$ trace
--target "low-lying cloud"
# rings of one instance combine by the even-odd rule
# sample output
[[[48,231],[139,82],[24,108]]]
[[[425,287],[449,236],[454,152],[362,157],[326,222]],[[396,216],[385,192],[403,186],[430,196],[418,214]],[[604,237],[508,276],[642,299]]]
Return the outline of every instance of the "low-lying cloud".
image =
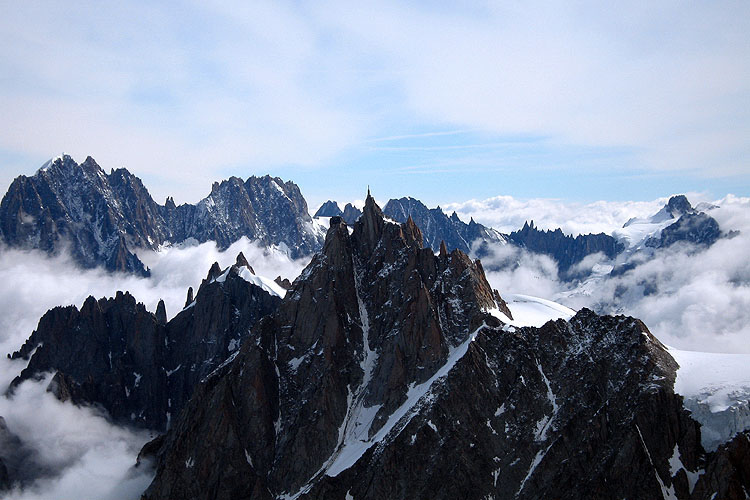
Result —
[[[662,342],[680,349],[717,352],[750,352],[750,262],[747,258],[750,248],[750,198],[741,198],[730,195],[714,203],[721,207],[710,211],[710,215],[718,221],[723,231],[738,230],[737,236],[721,239],[708,249],[678,244],[666,249],[621,256],[614,262],[609,262],[600,255],[589,256],[575,268],[590,275],[584,282],[571,284],[558,278],[554,263],[521,249],[496,247],[483,259],[489,282],[501,292],[524,293],[554,300],[573,308],[588,307],[603,313],[625,314],[641,318]],[[627,263],[635,266],[618,276],[609,276],[607,264],[618,266]]]
[[[472,218],[478,222],[506,233],[520,229],[526,221],[533,221],[538,228],[553,230],[560,227],[566,234],[573,235],[604,232],[609,234],[614,229],[619,228],[632,217],[646,217],[655,213],[667,203],[668,197],[658,199],[651,201],[624,201],[620,202],[598,201],[586,204],[546,198],[522,199],[504,195],[482,200],[471,200],[444,205],[443,209],[448,213],[455,210],[464,221]],[[697,196],[692,194],[688,196],[692,201]]]
[[[243,238],[222,252],[211,242],[195,246],[166,248],[159,252],[144,252],[140,256],[151,269],[151,278],[107,273],[100,269],[80,270],[66,254],[50,257],[41,252],[4,249],[0,253],[0,351],[0,393],[5,391],[11,381],[26,366],[23,360],[10,361],[4,355],[18,349],[35,328],[40,317],[51,307],[70,304],[80,307],[87,296],[112,297],[119,290],[126,290],[153,312],[159,300],[164,299],[170,318],[183,308],[188,287],[197,288],[215,260],[223,267],[232,264],[241,250],[257,274],[273,278],[279,275],[293,280],[308,262],[304,260],[292,261],[282,253],[264,248]],[[0,416],[4,417],[9,430],[20,438],[29,455],[26,462],[38,470],[35,481],[11,492],[5,498],[16,500],[54,499],[63,500],[78,500],[82,498],[113,500],[137,499],[152,479],[151,471],[146,468],[133,469],[138,450],[154,435],[144,431],[129,429],[110,424],[102,413],[92,408],[83,408],[60,402],[46,391],[48,378],[41,381],[26,381],[17,388],[12,398],[0,397]]]

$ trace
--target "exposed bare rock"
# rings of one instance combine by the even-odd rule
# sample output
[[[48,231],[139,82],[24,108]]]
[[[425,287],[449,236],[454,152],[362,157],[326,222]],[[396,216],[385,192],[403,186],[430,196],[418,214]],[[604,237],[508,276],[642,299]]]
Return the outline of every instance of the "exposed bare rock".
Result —
[[[309,255],[321,248],[322,238],[313,228],[305,201],[296,185],[271,176],[251,177],[244,181],[236,177],[214,184],[210,194],[195,205],[185,204],[178,206],[169,197],[163,206],[157,204],[139,179],[123,168],[106,173],[90,156],[79,165],[70,156],[64,155],[47,163],[33,176],[19,176],[12,183],[0,204],[0,240],[13,247],[38,249],[52,254],[68,248],[76,262],[85,267],[102,266],[109,270],[147,275],[148,271],[135,254],[136,248],[155,249],[166,242],[177,243],[190,239],[197,242],[214,241],[223,250],[243,236],[267,246],[277,246],[294,258]]]
[[[194,298],[189,290],[186,308],[167,323],[165,306],[161,300],[154,315],[128,293],[118,292],[115,298],[96,300],[90,296],[79,310],[73,306],[53,308],[42,317],[37,328],[13,358],[29,359],[29,364],[11,384],[11,390],[24,380],[52,371],[57,372],[47,389],[62,401],[69,400],[76,404],[97,404],[105,408],[116,422],[163,431],[190,397],[199,381],[237,351],[259,318],[276,311],[281,299],[240,277],[241,268],[235,265],[223,271],[215,263]],[[252,269],[241,254],[237,259],[244,269]]]

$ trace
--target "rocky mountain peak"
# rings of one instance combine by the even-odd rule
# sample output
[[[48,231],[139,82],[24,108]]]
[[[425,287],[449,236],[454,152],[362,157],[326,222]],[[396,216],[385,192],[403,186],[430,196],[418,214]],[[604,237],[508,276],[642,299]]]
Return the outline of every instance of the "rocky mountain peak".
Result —
[[[344,208],[342,215],[343,219],[350,225],[353,225],[356,221],[361,215],[362,211],[350,203],[347,203]]]
[[[314,217],[328,217],[339,216],[343,213],[336,202],[331,200],[324,202],[314,215]]]
[[[666,206],[667,209],[674,218],[676,218],[684,214],[693,212],[694,211],[692,206],[685,195],[675,195],[670,198]]]
[[[48,389],[60,399],[80,403],[101,405],[115,422],[164,431],[191,396],[196,385],[238,349],[256,322],[277,309],[281,299],[257,284],[255,277],[248,275],[246,265],[239,268],[236,264],[222,271],[215,263],[195,297],[189,289],[185,308],[168,321],[165,303],[160,300],[153,315],[128,292],[117,292],[114,298],[96,299],[92,296],[88,297],[79,310],[73,306],[53,308],[40,319],[37,329],[11,358],[29,359],[28,365],[11,384],[11,390],[24,380],[49,372],[56,373]],[[237,260],[247,262],[241,254]]]
[[[387,220],[369,193],[364,210],[351,233],[342,217],[332,216],[322,253],[317,254],[288,291],[277,312],[259,323],[252,334],[256,342],[246,342],[237,358],[214,376],[196,397],[186,417],[165,440],[164,448],[189,450],[195,461],[201,461],[200,429],[216,428],[215,415],[237,412],[237,427],[223,430],[215,449],[240,449],[253,465],[246,487],[254,488],[272,481],[276,493],[299,489],[321,469],[340,468],[336,456],[348,456],[352,445],[369,442],[379,432],[389,431],[392,414],[408,401],[410,386],[426,382],[447,361],[449,354],[489,317],[484,311],[498,306],[480,265],[458,250],[437,258],[430,248],[421,248],[421,232],[412,219],[400,224]],[[183,473],[169,465],[188,460],[166,451],[163,464],[168,470],[151,488],[157,491]],[[193,486],[212,479],[197,476],[183,482],[186,495]],[[252,393],[230,401],[226,395],[245,393],[240,387],[253,387]]]
[[[164,302],[161,298],[157,305],[156,313],[155,314],[158,324],[163,325],[167,324],[167,318],[166,307]]]
[[[322,252],[329,260],[332,265],[337,267],[350,268],[351,266],[352,253],[349,229],[342,217],[338,216],[330,217],[328,229]]]
[[[250,272],[251,274],[255,274],[254,270],[248,262],[243,253],[241,252],[236,256],[235,266],[239,268],[239,267],[243,267],[247,268]]]
[[[218,262],[214,262],[210,268],[206,278],[205,278],[204,282],[209,281],[214,281],[218,276],[222,274],[222,270]]]
[[[405,241],[410,245],[415,244],[418,248],[422,248],[423,244],[423,236],[421,230],[417,226],[411,216],[409,216],[403,226],[402,232],[403,232]]]
[[[365,254],[374,250],[377,244],[380,240],[385,226],[384,214],[371,195],[368,189],[368,194],[365,201],[364,209],[362,214],[355,224],[355,233],[359,248]]]

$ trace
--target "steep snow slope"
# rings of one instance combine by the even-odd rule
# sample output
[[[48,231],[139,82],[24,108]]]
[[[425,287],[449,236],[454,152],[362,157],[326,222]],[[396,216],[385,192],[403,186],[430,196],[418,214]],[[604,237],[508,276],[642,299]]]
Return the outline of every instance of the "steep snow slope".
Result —
[[[670,353],[680,366],[675,384],[675,391],[685,397],[685,405],[692,413],[693,417],[702,424],[702,444],[708,450],[714,450],[721,444],[729,440],[738,432],[750,428],[750,354],[732,354],[685,351],[669,348]]]

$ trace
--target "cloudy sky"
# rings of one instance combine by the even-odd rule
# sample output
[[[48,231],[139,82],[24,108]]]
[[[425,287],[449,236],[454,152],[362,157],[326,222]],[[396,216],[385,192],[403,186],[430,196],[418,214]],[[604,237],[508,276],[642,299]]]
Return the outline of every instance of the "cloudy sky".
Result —
[[[407,2],[211,2],[123,2],[108,6],[87,2],[39,1],[8,4],[0,17],[0,184],[3,191],[17,174],[32,174],[45,160],[64,151],[80,161],[90,154],[106,169],[125,166],[142,178],[160,203],[170,193],[180,202],[194,202],[207,194],[214,179],[270,173],[299,183],[313,208],[326,199],[360,199],[368,183],[380,199],[412,194],[430,205],[507,195],[528,199],[541,197],[583,202],[598,200],[648,200],[678,192],[700,192],[711,198],[750,192],[750,3],[745,1],[573,2]]]

